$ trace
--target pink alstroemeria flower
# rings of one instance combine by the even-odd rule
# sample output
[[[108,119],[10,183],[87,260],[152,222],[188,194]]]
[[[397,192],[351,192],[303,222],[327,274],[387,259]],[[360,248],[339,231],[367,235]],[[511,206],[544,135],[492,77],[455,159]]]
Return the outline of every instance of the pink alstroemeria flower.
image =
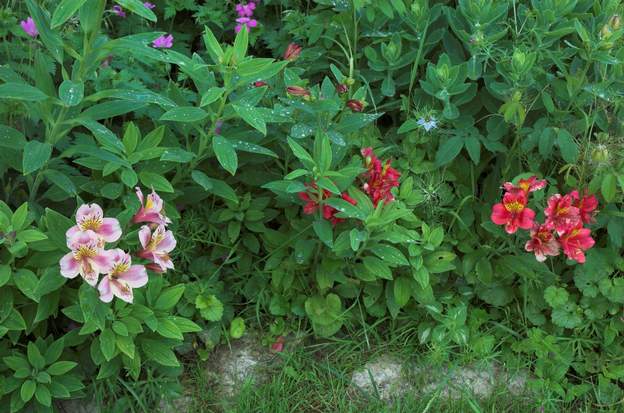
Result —
[[[529,252],[534,252],[537,261],[542,262],[546,260],[547,256],[555,256],[559,255],[560,246],[550,228],[549,229],[546,225],[535,222],[533,227],[530,231],[531,239],[525,243],[525,250]]]
[[[131,256],[119,248],[109,251],[111,257],[112,263],[108,273],[103,277],[98,286],[101,300],[106,303],[111,302],[114,296],[115,296],[126,302],[133,303],[133,288],[138,288],[143,286],[149,281],[145,267],[141,265],[131,265]]]
[[[144,7],[145,7],[151,10],[155,8],[156,6],[156,5],[150,2],[145,2],[143,3]]]
[[[170,219],[164,215],[163,208],[164,204],[163,201],[153,189],[152,193],[148,195],[146,201],[140,188],[136,186],[135,190],[138,198],[141,204],[141,207],[137,213],[133,216],[133,222],[136,223],[146,222],[165,225],[171,223]]]
[[[176,241],[171,230],[166,230],[164,225],[160,225],[152,232],[148,226],[145,225],[141,227],[139,234],[139,239],[143,249],[138,253],[139,257],[149,260],[158,265],[163,273],[168,269],[174,269],[174,265],[169,254],[176,247]],[[154,268],[152,265],[147,268]]]
[[[25,20],[20,22],[21,27],[27,35],[33,38],[37,37],[39,33],[37,29],[36,25],[32,17],[29,17]]]
[[[68,242],[72,239],[79,233],[83,233],[89,231],[93,232],[104,241],[109,243],[117,241],[121,237],[122,233],[119,221],[114,218],[104,218],[102,208],[97,204],[83,204],[78,210],[76,214],[76,220],[77,224],[69,229],[66,233]]]
[[[555,194],[548,199],[547,206],[544,211],[546,218],[546,225],[556,231],[558,235],[568,232],[574,228],[580,223],[582,223],[579,209],[573,205],[574,201],[572,195],[567,194],[563,196],[559,194]]]
[[[173,35],[161,35],[161,36],[155,39],[152,43],[153,47],[156,48],[164,48],[168,49],[172,47],[173,45],[173,39],[174,41]]]
[[[79,273],[86,282],[93,286],[97,284],[99,274],[107,272],[111,265],[112,260],[109,252],[102,249],[100,238],[92,231],[77,233],[75,237],[67,243],[72,251],[61,258],[60,265],[61,275],[67,278],[75,278]]]
[[[116,5],[112,7],[112,12],[118,16],[119,17],[125,18],[126,16],[126,14],[122,7]]]

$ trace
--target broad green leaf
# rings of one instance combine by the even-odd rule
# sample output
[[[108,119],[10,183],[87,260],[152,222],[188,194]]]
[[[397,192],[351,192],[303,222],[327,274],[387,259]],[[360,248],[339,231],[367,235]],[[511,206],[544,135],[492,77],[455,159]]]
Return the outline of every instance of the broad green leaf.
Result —
[[[110,329],[104,329],[99,336],[100,348],[103,355],[106,360],[109,361],[115,356],[115,351],[116,347],[115,340],[115,336],[114,332]]]
[[[246,56],[248,45],[248,41],[249,29],[243,29],[237,34],[235,40],[233,50],[233,58],[235,64],[240,64]]]
[[[220,99],[224,91],[224,88],[218,87],[213,87],[209,89],[203,94],[200,104],[200,108],[208,105]]]
[[[216,296],[211,294],[212,295],[199,295],[196,297],[195,304],[196,308],[200,310],[200,314],[208,321],[220,321],[223,316],[224,308],[222,303]]]
[[[20,392],[20,396],[22,400],[22,401],[27,402],[31,400],[35,392],[37,386],[35,382],[32,380],[25,380],[21,386]]]
[[[180,340],[183,340],[183,336],[180,330],[174,322],[168,319],[159,319],[157,333],[164,337],[169,338]]]
[[[402,252],[396,248],[389,245],[383,244],[376,244],[370,248],[371,251],[390,266],[405,265],[409,265],[409,263]]]
[[[400,307],[404,307],[408,303],[412,293],[411,282],[409,278],[405,276],[401,276],[394,280],[393,285],[393,289],[394,297],[396,304]]]
[[[146,358],[154,361],[164,366],[177,367],[180,365],[174,353],[173,353],[171,344],[166,341],[149,339],[142,339],[140,342]]]
[[[367,256],[362,259],[365,268],[372,274],[379,278],[391,280],[393,279],[391,269],[381,260],[375,257]]]
[[[213,33],[208,26],[204,26],[204,33],[203,38],[205,46],[208,52],[211,56],[215,64],[221,63],[220,59],[222,59],[224,55],[223,49],[221,47],[219,42],[216,38]]]
[[[35,0],[26,0],[26,5],[30,15],[33,19],[39,32],[39,36],[56,61],[60,64],[63,64],[63,60],[64,44],[58,32],[50,28],[48,15],[44,12]]]
[[[320,240],[330,248],[333,248],[333,230],[332,225],[327,219],[320,219],[315,220],[313,224],[313,228]]]
[[[13,278],[16,285],[23,294],[27,297],[34,301],[38,302],[40,297],[36,294],[36,290],[39,283],[39,278],[33,272],[25,268],[21,268],[14,273]]]
[[[5,264],[1,264],[3,265],[0,265],[0,287],[1,287],[7,283],[11,277],[12,271],[10,266]]]
[[[234,175],[238,166],[238,158],[234,149],[232,145],[229,140],[219,135],[215,135],[212,140],[212,147],[221,166],[233,175]]]
[[[178,107],[170,110],[161,116],[160,121],[170,121],[186,123],[198,122],[204,119],[208,116],[207,112],[200,108],[194,107]]]
[[[139,179],[143,185],[149,188],[153,188],[157,191],[172,193],[175,191],[172,186],[167,179],[160,175],[156,173],[144,171],[139,173]]]
[[[84,94],[84,82],[75,82],[68,80],[64,80],[59,87],[59,97],[61,101],[65,103],[65,105],[70,107],[78,105],[83,100]]]
[[[235,111],[244,121],[264,135],[268,134],[267,133],[266,124],[261,111],[254,107],[250,107],[235,105],[233,104],[232,106]]]
[[[613,173],[608,173],[602,178],[601,185],[601,192],[603,196],[607,202],[612,202],[615,198],[617,191],[617,186],[616,177]]]
[[[45,365],[45,359],[34,342],[29,342],[27,346],[27,357],[30,364],[37,369],[43,369]]]
[[[230,325],[230,336],[235,339],[238,339],[242,337],[245,331],[245,324],[244,320],[240,317],[235,317],[232,321]]]
[[[60,4],[55,8],[52,18],[51,23],[51,27],[55,28],[61,25],[67,21],[87,0],[61,0]]]
[[[24,149],[22,161],[22,174],[27,175],[40,169],[41,169],[50,158],[52,153],[52,146],[48,143],[33,140],[28,142],[25,146]]]
[[[144,6],[143,1],[137,0],[115,0],[116,3],[120,5],[120,6],[153,22],[157,22],[157,18],[153,11],[148,8]]]
[[[183,284],[180,284],[175,286],[167,288],[160,294],[155,303],[153,309],[156,310],[169,310],[173,308],[178,302],[184,293],[185,287]]]
[[[460,152],[464,144],[463,138],[459,136],[455,136],[445,140],[444,140],[437,151],[435,160],[437,165],[441,166],[450,163]]]
[[[579,153],[579,149],[577,144],[573,138],[567,130],[563,129],[559,129],[557,135],[557,144],[560,150],[562,158],[568,163],[576,163]]]
[[[47,407],[51,407],[51,394],[49,389],[46,384],[44,384],[40,383],[39,385],[38,383],[35,393],[35,397],[38,402],[42,405]]]
[[[72,361],[57,361],[48,367],[46,370],[50,375],[55,376],[62,375],[73,369],[73,368],[77,366],[77,363]]]
[[[0,99],[11,99],[29,101],[36,102],[45,100],[50,97],[40,90],[34,87],[27,84],[21,83],[5,83],[0,86]]]

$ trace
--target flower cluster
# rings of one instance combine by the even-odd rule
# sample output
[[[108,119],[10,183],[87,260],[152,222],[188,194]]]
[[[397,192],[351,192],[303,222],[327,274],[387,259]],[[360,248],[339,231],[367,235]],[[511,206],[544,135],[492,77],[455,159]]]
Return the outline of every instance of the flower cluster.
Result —
[[[364,191],[370,198],[376,207],[380,201],[387,203],[394,200],[394,196],[391,192],[392,188],[397,187],[400,173],[390,166],[390,160],[387,160],[384,165],[374,154],[372,148],[364,148],[361,152],[365,159],[365,165],[368,170],[361,175],[365,182],[362,187]],[[324,204],[324,200],[331,198],[332,194],[327,190],[320,191],[315,182],[306,185],[307,190],[303,192],[298,193],[299,198],[305,202],[303,209],[304,214],[309,215],[313,214],[321,208],[323,218],[330,221],[334,226],[345,220],[335,216],[339,211],[331,206]],[[344,192],[340,194],[341,198],[353,205],[357,205],[357,201]]]
[[[157,38],[152,42],[152,46],[155,48],[163,48],[168,49],[173,47],[173,39],[174,41],[173,35],[169,34],[170,35],[162,35]]]
[[[394,200],[394,196],[391,191],[394,187],[399,187],[399,181],[400,173],[395,169],[390,166],[391,162],[388,158],[384,164],[375,156],[371,147],[361,149],[361,153],[365,160],[365,164],[367,171],[364,175],[366,181],[363,186],[363,190],[368,194],[376,208],[380,201],[387,203]]]
[[[300,199],[305,202],[303,210],[304,214],[308,215],[312,215],[320,208],[322,208],[322,214],[323,218],[330,221],[334,226],[345,220],[335,216],[339,211],[329,205],[325,204],[321,205],[323,200],[325,200],[331,197],[331,192],[325,190],[319,191],[318,186],[314,182],[310,184],[306,184],[308,191],[297,193]],[[346,193],[342,193],[340,198],[354,205],[358,203]]]
[[[249,28],[257,27],[258,23],[257,20],[253,19],[253,14],[259,0],[251,0],[245,4],[241,3],[237,4],[235,7],[238,17],[236,20],[237,24],[235,28],[236,33],[238,33],[244,28],[249,31]]]
[[[534,176],[527,179],[521,179],[517,186],[509,182],[503,185],[505,192],[501,203],[495,204],[492,209],[491,218],[496,225],[504,225],[507,233],[513,234],[520,228],[530,231],[530,240],[525,243],[525,250],[534,253],[538,261],[542,262],[546,260],[547,256],[557,256],[562,249],[568,259],[581,263],[585,263],[585,251],[591,248],[595,242],[590,235],[591,231],[583,225],[593,222],[598,204],[596,196],[586,194],[582,196],[575,190],[566,195],[556,194],[550,197],[544,210],[545,222],[541,223],[535,221],[535,212],[527,206],[530,193],[542,189],[546,186],[546,180],[539,180]]]
[[[126,302],[133,303],[133,288],[143,287],[148,281],[146,267],[160,273],[174,267],[168,254],[175,248],[176,242],[171,231],[166,231],[164,226],[171,221],[162,213],[163,202],[155,192],[151,193],[144,204],[141,189],[137,188],[137,195],[141,203],[141,208],[133,218],[133,222],[147,222],[156,228],[154,232],[145,224],[139,232],[139,238],[143,249],[136,255],[151,262],[146,265],[132,265],[132,259],[130,254],[118,248],[105,250],[106,244],[118,241],[123,233],[118,219],[105,217],[102,208],[97,204],[83,204],[76,213],[76,224],[66,231],[67,246],[71,251],[60,259],[60,271],[62,276],[72,279],[79,275],[91,286],[97,286],[102,301],[109,302],[116,296]]]

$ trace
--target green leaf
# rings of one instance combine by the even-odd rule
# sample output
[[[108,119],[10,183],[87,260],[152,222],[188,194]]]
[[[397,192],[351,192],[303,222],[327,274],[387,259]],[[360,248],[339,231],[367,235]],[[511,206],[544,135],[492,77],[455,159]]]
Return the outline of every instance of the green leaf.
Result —
[[[608,202],[612,202],[615,198],[617,191],[617,182],[616,177],[613,173],[608,173],[602,178],[601,187],[601,192],[604,198]]]
[[[65,174],[57,170],[51,169],[46,169],[44,173],[47,179],[52,183],[69,195],[73,196],[77,194],[77,189],[75,185],[71,179]]]
[[[315,166],[316,164],[312,157],[305,148],[304,148],[299,144],[289,137],[288,136],[287,141],[294,155],[307,167],[311,166]]]
[[[21,355],[19,356],[7,356],[2,359],[5,364],[9,368],[14,371],[26,369],[30,371],[32,369],[26,358]]]
[[[402,308],[404,306],[408,303],[411,296],[411,282],[409,278],[405,276],[401,276],[394,280],[393,285],[393,289],[395,301],[398,306]]]
[[[458,136],[454,136],[449,139],[444,141],[440,146],[436,154],[435,162],[439,166],[445,165],[451,162],[460,152],[464,144],[462,137]]]
[[[375,275],[377,278],[381,278],[391,280],[393,279],[391,269],[381,260],[375,257],[367,256],[362,259],[364,266],[370,273]]]
[[[57,376],[62,375],[68,372],[78,365],[77,363],[72,361],[57,361],[48,367],[46,370],[49,374],[53,376]]]
[[[183,336],[180,330],[174,322],[168,319],[159,319],[158,323],[157,332],[162,336],[168,338],[183,340]]]
[[[35,382],[32,380],[26,380],[22,385],[20,391],[20,396],[23,402],[27,402],[31,400],[35,392],[37,386]]]
[[[84,86],[83,82],[75,82],[68,80],[64,80],[59,87],[59,98],[66,106],[71,107],[78,105],[83,100],[84,96]]]
[[[143,1],[137,0],[115,0],[115,2],[124,8],[149,20],[153,22],[157,22],[157,18],[153,11],[148,8],[144,6]]]
[[[201,103],[200,101],[200,107],[203,107],[208,105],[216,101],[221,98],[225,89],[220,87],[213,87],[209,89],[202,95]]]
[[[12,272],[10,266],[5,264],[1,264],[3,265],[0,265],[0,287],[1,287],[7,283],[11,277]]]
[[[564,129],[559,129],[557,135],[557,144],[560,150],[562,158],[568,163],[576,163],[579,154],[579,150],[578,146],[568,131]]]
[[[19,230],[23,229],[26,225],[26,220],[28,216],[28,203],[24,202],[13,214],[11,221],[11,225],[13,228],[13,230]]]
[[[133,360],[135,357],[135,353],[136,347],[133,341],[133,337],[129,336],[116,336],[116,344],[118,349],[124,354]]]
[[[208,113],[201,108],[193,107],[178,107],[170,110],[161,116],[160,121],[170,121],[186,123],[198,122],[208,117]]]
[[[27,354],[28,360],[31,365],[37,369],[43,369],[45,365],[45,359],[34,342],[29,342],[27,346]]]
[[[244,320],[240,317],[235,317],[232,321],[230,325],[230,336],[235,339],[239,339],[240,338],[244,335],[245,329],[245,324]]]
[[[241,106],[233,104],[232,106],[235,111],[244,121],[257,130],[266,136],[267,132],[266,125],[263,115],[261,111],[254,107]]]
[[[35,393],[35,397],[40,404],[47,407],[51,407],[51,396],[50,391],[46,385],[44,384],[38,384]]]
[[[185,290],[185,286],[182,284],[180,284],[163,290],[157,299],[154,305],[153,310],[170,310],[177,304]]]
[[[0,85],[0,99],[12,99],[35,102],[45,100],[50,97],[40,90],[34,87],[24,83],[16,83],[10,82]]]
[[[233,147],[229,140],[219,135],[215,135],[212,140],[212,147],[214,151],[221,166],[233,175],[235,174],[238,164],[238,160],[236,152]]]
[[[224,309],[223,305],[219,299],[214,295],[199,295],[196,297],[195,304],[196,308],[200,310],[200,314],[207,320],[212,321],[220,321],[223,316]]]
[[[140,343],[146,357],[147,358],[165,366],[176,367],[180,365],[175,355],[172,350],[172,346],[167,342],[158,340],[144,339]]]
[[[391,266],[404,265],[409,265],[409,263],[402,252],[396,248],[385,244],[377,244],[370,248],[373,253]]]
[[[330,198],[325,201],[326,204],[331,206],[339,211],[338,217],[351,218],[356,218],[360,220],[364,220],[365,216],[363,212],[358,208],[347,201],[341,198]]]
[[[197,170],[194,170],[191,175],[192,179],[208,192],[212,193],[224,199],[229,200],[237,204],[239,203],[237,196],[235,192],[228,184],[223,181],[211,178],[206,175],[202,172]]]
[[[63,41],[58,32],[51,29],[49,23],[49,19],[47,13],[44,13],[40,6],[33,0],[26,0],[26,5],[30,14],[35,22],[37,28],[41,39],[54,58],[59,64],[63,65],[63,54],[64,48]]]
[[[104,329],[99,336],[100,347],[102,354],[107,361],[110,361],[115,355],[116,344],[115,343],[115,336],[114,332],[110,329]]]
[[[553,286],[548,286],[544,291],[544,298],[549,305],[554,308],[563,306],[568,302],[569,294],[565,289]]]
[[[204,26],[204,33],[203,37],[204,43],[208,52],[211,56],[215,64],[221,63],[219,60],[223,58],[224,54],[223,50],[220,45],[219,42],[216,38],[213,33],[208,26]]]
[[[38,302],[40,297],[35,292],[38,285],[39,281],[38,277],[31,271],[22,267],[21,269],[17,270],[13,277],[15,284],[24,295],[34,301]]]
[[[233,53],[234,64],[240,64],[246,56],[248,45],[248,35],[249,29],[245,30],[241,30],[236,36],[234,44]]]
[[[52,146],[48,143],[41,142],[34,140],[27,143],[24,148],[22,162],[22,171],[23,175],[27,175],[38,170],[45,165],[50,158],[52,153]]]
[[[43,240],[47,239],[47,236],[43,233],[37,230],[33,229],[28,229],[20,231],[16,234],[17,239],[22,242],[27,243]]]
[[[160,175],[152,172],[143,171],[139,173],[139,179],[143,185],[149,188],[153,188],[157,191],[172,193],[175,191],[172,186],[167,179]]]
[[[333,248],[333,229],[331,224],[328,220],[319,218],[313,222],[313,228],[320,240],[330,248]]]
[[[61,25],[67,21],[87,0],[62,0],[59,4],[54,11],[51,22],[51,27],[55,28]]]
[[[175,323],[182,333],[199,332],[203,330],[202,327],[190,320],[182,317],[172,316],[168,318],[174,323]]]

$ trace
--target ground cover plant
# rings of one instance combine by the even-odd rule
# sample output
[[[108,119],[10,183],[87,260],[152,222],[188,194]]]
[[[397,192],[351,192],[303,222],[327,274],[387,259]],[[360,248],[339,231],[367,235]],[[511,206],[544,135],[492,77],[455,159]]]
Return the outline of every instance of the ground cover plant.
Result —
[[[574,409],[618,411],[623,399],[624,324],[624,91],[624,7],[619,0],[445,1],[403,0],[275,0],[228,2],[169,0],[6,0],[0,8],[0,411],[54,411],[62,400],[95,397],[112,411],[152,411],[162,398],[172,399],[217,346],[259,331],[266,347],[281,355],[288,336],[302,333],[321,348],[347,348],[327,358],[347,367],[354,360],[345,352],[372,352],[375,347],[405,348],[402,354],[446,364],[494,358],[529,370],[530,407],[547,411]],[[277,388],[311,385],[320,395],[334,376],[319,368],[316,375],[299,376],[319,352],[302,350],[276,381],[259,388],[273,397]],[[395,411],[458,409],[431,398],[405,401]],[[356,402],[338,397],[316,405],[318,409],[360,410]],[[262,396],[247,389],[237,411],[255,411]],[[222,408],[207,398],[196,401],[196,411]],[[286,393],[273,407],[288,412],[294,405]],[[479,401],[469,399],[468,407],[479,412]]]

